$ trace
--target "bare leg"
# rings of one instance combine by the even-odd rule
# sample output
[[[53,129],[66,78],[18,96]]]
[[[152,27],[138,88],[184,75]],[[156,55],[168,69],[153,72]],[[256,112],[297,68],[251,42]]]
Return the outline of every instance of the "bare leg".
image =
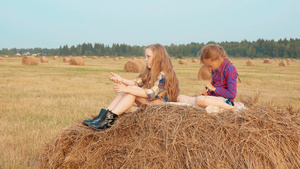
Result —
[[[111,110],[116,107],[116,106],[125,95],[125,93],[119,93],[117,96],[110,104],[107,108],[107,109]]]
[[[130,108],[133,104],[136,98],[136,96],[129,94],[125,94],[116,105],[116,106],[111,109],[110,110],[114,113],[118,115],[122,114],[123,113]]]
[[[196,98],[197,97],[191,97],[184,95],[179,95],[177,98],[177,102],[186,103],[190,104],[194,106],[197,106],[196,102],[195,104]]]
[[[227,110],[233,110],[234,108],[234,106],[232,106],[226,103],[222,98],[213,96],[198,96],[196,99],[195,103],[199,106],[203,108],[204,108],[210,105],[216,106],[220,108],[223,108]]]

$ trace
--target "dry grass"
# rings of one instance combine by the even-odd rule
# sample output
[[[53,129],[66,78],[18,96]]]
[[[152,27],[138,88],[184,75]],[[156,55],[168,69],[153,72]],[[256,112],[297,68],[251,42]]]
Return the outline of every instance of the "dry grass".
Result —
[[[45,144],[51,140],[64,130],[70,127],[76,121],[80,121],[98,113],[101,108],[107,106],[116,95],[112,89],[112,82],[108,80],[110,71],[118,73],[122,76],[131,79],[136,77],[139,73],[128,73],[123,71],[124,64],[131,59],[127,58],[120,60],[116,62],[111,59],[85,60],[85,65],[81,67],[75,67],[63,62],[61,58],[57,60],[53,60],[47,64],[28,66],[21,65],[21,58],[9,57],[9,58],[1,60],[0,65],[0,133],[0,152],[0,168],[33,168],[37,167],[41,151]],[[253,98],[257,93],[261,93],[256,106],[277,106],[281,109],[292,109],[296,112],[300,110],[300,88],[298,84],[300,83],[300,61],[293,62],[290,66],[282,67],[278,66],[279,62],[272,64],[265,64],[258,62],[254,67],[249,67],[245,65],[245,60],[236,58],[233,62],[237,69],[243,82],[238,84],[238,93],[237,100],[242,100],[248,97]],[[201,64],[179,65],[176,58],[173,62],[180,84],[181,93],[192,96],[204,90],[204,85],[208,81],[197,81],[197,74]]]

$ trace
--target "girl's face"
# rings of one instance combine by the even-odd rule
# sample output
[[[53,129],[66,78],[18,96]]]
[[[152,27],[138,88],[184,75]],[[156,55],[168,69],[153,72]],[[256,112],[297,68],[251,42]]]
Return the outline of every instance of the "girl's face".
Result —
[[[217,60],[205,59],[203,60],[203,64],[207,67],[209,68],[207,69],[214,70],[218,70],[218,69],[222,64],[224,60],[224,59],[220,57],[220,58],[215,59]]]
[[[146,49],[145,53],[145,57],[146,65],[149,69],[151,69],[153,61],[154,55],[153,56],[153,51],[150,49]]]

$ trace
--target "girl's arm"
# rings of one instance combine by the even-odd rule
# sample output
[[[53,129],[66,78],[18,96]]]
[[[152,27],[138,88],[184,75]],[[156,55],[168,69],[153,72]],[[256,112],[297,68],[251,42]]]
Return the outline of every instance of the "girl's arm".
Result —
[[[139,97],[146,98],[147,98],[147,95],[145,89],[141,88],[137,86],[123,86],[125,85],[115,83],[114,86],[114,91],[118,93],[124,92],[122,93],[128,93]]]
[[[137,83],[133,80],[131,80],[125,79],[120,76],[119,75],[112,72],[111,71],[111,75],[109,79],[116,83],[121,83],[127,86],[137,86]]]

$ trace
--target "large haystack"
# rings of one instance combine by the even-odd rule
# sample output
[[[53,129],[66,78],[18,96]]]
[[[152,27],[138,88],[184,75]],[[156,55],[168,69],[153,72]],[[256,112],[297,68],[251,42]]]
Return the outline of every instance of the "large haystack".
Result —
[[[179,59],[178,64],[185,65],[187,65],[187,61],[185,60]]]
[[[198,80],[211,80],[211,71],[204,65],[202,65],[198,72]]]
[[[25,65],[38,65],[38,61],[36,57],[32,56],[24,56],[22,60],[22,64]]]
[[[249,60],[246,62],[246,66],[255,66],[255,63],[253,61]]]
[[[141,59],[134,59],[136,60],[131,60],[127,62],[124,66],[124,71],[127,72],[131,72],[138,73],[142,71],[145,67],[145,61]]]
[[[287,66],[287,62],[285,61],[281,61],[279,64],[279,66]]]
[[[81,57],[72,57],[70,60],[69,64],[72,65],[84,65],[84,59]]]
[[[270,59],[266,59],[262,62],[264,63],[271,64],[272,62],[272,60]]]
[[[265,168],[269,169],[278,168],[300,168],[300,150],[299,146],[300,134],[300,118],[292,112],[281,108],[259,107],[255,107],[249,110],[238,113],[229,112],[225,111],[218,114],[208,114],[202,109],[190,106],[183,106],[167,104],[156,104],[148,107],[144,106],[134,112],[122,115],[111,129],[104,131],[95,131],[81,124],[82,119],[69,128],[64,130],[53,139],[45,145],[41,154],[38,168],[164,168],[168,169],[179,168],[190,168],[194,169],[205,168]]]
[[[53,60],[58,60],[60,58],[57,56],[53,56]]]
[[[43,56],[40,58],[40,61],[44,63],[48,63],[49,61],[47,57]]]

